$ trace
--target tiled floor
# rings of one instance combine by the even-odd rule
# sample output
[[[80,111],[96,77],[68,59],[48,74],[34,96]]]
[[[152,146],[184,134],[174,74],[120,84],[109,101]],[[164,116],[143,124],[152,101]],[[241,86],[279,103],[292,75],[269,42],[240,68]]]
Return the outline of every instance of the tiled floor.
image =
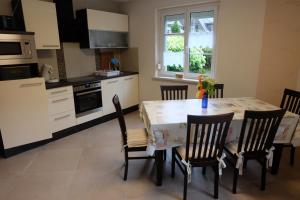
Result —
[[[46,145],[8,159],[0,159],[0,200],[43,200],[47,199],[56,200],[76,199],[87,200],[93,199],[122,200],[130,199],[134,200],[153,199],[163,200],[182,199],[183,178],[179,170],[174,180],[170,177],[170,161],[166,162],[163,187],[155,187],[155,170],[153,161],[130,161],[129,166],[129,174],[127,183],[122,181],[123,170],[122,165],[124,160],[123,155],[120,151],[120,133],[117,119],[108,122]],[[256,163],[249,162],[245,175],[239,179],[238,194],[233,195],[231,191],[232,179],[232,169],[226,168],[220,182],[220,199],[240,199],[244,200],[253,199],[300,199],[300,159],[297,159],[294,167],[288,166],[288,151],[284,151],[280,172],[276,177],[268,174],[266,192],[259,191],[260,169]],[[188,199],[212,199],[211,195],[213,191],[213,173],[209,169],[206,176],[202,176],[201,169],[194,169],[192,182],[188,187]],[[139,119],[138,112],[126,115],[127,127],[132,128],[143,127],[143,122]],[[300,151],[296,151],[296,156],[300,158]]]

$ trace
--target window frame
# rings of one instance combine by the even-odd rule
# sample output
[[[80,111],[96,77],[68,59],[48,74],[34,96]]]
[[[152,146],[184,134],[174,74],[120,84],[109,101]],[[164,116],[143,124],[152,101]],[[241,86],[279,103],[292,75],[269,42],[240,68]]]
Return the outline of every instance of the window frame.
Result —
[[[179,73],[183,73],[185,78],[190,79],[197,79],[200,73],[195,73],[189,72],[189,50],[188,46],[189,42],[189,34],[191,30],[191,13],[196,12],[214,11],[213,38],[212,56],[211,65],[211,72],[207,75],[211,77],[215,77],[216,73],[216,69],[215,65],[216,65],[217,31],[217,27],[218,5],[216,4],[198,4],[194,5],[175,7],[169,8],[159,9],[157,13],[157,21],[158,19],[157,28],[157,33],[158,35],[156,55],[157,55],[156,62],[156,74],[160,77],[175,77],[175,74]],[[184,14],[184,34],[183,32],[184,38],[184,68],[183,72],[175,72],[167,71],[166,67],[163,63],[164,52],[165,38],[165,21],[164,17],[168,15],[179,15]]]

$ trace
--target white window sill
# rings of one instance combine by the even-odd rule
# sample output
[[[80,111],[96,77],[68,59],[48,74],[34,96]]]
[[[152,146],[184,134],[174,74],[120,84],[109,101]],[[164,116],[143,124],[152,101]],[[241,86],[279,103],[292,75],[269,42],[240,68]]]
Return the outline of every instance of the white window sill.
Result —
[[[192,84],[195,84],[195,86],[198,82],[198,80],[185,78],[177,78],[173,77],[161,76],[154,76],[153,79],[154,80],[164,81],[177,82]]]

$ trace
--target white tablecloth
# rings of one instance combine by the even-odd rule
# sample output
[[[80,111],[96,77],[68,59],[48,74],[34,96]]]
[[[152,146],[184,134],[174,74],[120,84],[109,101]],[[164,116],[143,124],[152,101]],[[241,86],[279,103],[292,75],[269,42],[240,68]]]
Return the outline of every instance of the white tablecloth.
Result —
[[[279,109],[278,107],[257,99],[248,97],[241,98],[229,98],[209,99],[207,109],[202,109],[201,104],[201,99],[176,100],[164,101],[143,101],[140,107],[141,116],[150,135],[149,145],[153,146],[156,150],[168,148],[185,144],[187,115],[213,115],[234,112],[234,116],[229,131],[226,142],[229,142],[235,140],[239,137],[240,132],[245,110],[254,110],[263,111]],[[294,131],[299,119],[299,116],[287,111],[281,123],[275,138],[275,143],[292,143],[296,146],[300,146],[300,133],[298,138],[294,132]]]

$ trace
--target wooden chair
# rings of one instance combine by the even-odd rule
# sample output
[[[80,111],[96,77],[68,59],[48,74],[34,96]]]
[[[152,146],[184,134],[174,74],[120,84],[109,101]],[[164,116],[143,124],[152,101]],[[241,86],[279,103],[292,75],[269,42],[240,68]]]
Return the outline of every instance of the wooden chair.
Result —
[[[230,162],[234,166],[233,187],[232,192],[236,193],[237,182],[239,174],[242,174],[243,167],[245,163],[249,160],[255,160],[259,162],[262,166],[261,177],[261,190],[265,190],[265,185],[267,162],[270,157],[272,157],[273,149],[272,145],[275,138],[276,133],[280,123],[285,113],[284,109],[279,110],[271,111],[245,111],[244,118],[242,125],[241,132],[239,137],[238,142],[233,142],[225,145],[225,151],[228,155],[227,157]]]
[[[285,89],[283,95],[280,107],[286,109],[286,110],[294,113],[300,115],[300,92],[298,91],[293,90],[289,89]],[[291,148],[290,155],[290,165],[293,166],[294,164],[295,150],[297,149],[291,144],[286,144],[285,147],[289,147]]]
[[[224,84],[215,84],[214,87],[215,87],[215,91],[213,95],[209,95],[208,98],[223,98],[223,96]]]
[[[206,167],[211,166],[215,172],[214,187],[214,198],[218,198],[219,165],[221,165],[222,154],[225,141],[229,128],[232,119],[234,114],[229,112],[228,114],[209,116],[198,116],[188,115],[187,120],[187,132],[186,143],[185,147],[173,148],[172,153],[172,177],[176,176],[175,175],[175,163],[178,165],[179,169],[183,172],[184,176],[184,186],[183,199],[186,200],[187,196],[187,191],[188,177],[192,167]]]
[[[146,151],[148,139],[146,129],[129,129],[127,130],[121,106],[117,95],[115,95],[112,100],[115,107],[121,131],[122,137],[122,142],[124,151],[125,159],[124,182],[125,181],[127,180],[128,168],[128,162],[129,160],[138,159],[153,159],[156,157],[152,156],[133,157],[129,157],[129,152]]]
[[[161,88],[161,96],[162,100],[176,100],[187,99],[188,85],[162,85]]]

